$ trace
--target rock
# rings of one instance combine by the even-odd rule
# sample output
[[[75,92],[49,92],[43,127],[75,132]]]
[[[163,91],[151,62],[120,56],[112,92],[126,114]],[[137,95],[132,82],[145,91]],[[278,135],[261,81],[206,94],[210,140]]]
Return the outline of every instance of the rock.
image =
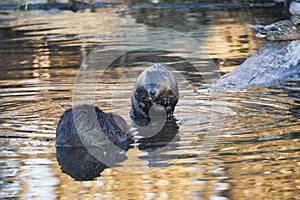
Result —
[[[288,78],[300,72],[300,40],[296,40],[292,41],[272,41],[267,44],[260,50],[255,54],[247,59],[243,64],[229,73],[225,75],[211,85],[211,88],[219,89],[224,88],[251,88],[266,87],[275,86],[279,84]]]

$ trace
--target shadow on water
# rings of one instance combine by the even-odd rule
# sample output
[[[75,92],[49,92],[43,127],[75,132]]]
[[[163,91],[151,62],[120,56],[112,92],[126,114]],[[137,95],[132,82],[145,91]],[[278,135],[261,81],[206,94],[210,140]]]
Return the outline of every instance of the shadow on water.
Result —
[[[107,168],[112,167],[116,167],[118,163],[120,163],[127,159],[125,149],[128,150],[130,144],[126,143],[119,144],[124,150],[116,151],[116,148],[107,148],[103,145],[101,148],[97,147],[91,147],[87,148],[83,147],[56,147],[56,156],[58,163],[61,167],[62,172],[69,175],[77,181],[84,181],[93,180],[101,175],[102,172]]]
[[[138,137],[137,141],[139,150],[150,152],[159,151],[165,147],[169,145],[171,145],[179,141],[180,140],[180,136],[178,131],[179,127],[175,120],[169,120],[162,124],[161,123],[163,122],[154,122],[150,123],[143,121],[144,122],[139,121],[135,121],[134,127],[137,127],[137,133],[136,137]]]
[[[138,134],[135,136],[140,137],[136,142],[137,147],[140,151],[147,152],[147,155],[140,156],[138,157],[142,160],[148,161],[148,167],[165,167],[173,164],[167,161],[178,158],[178,155],[167,155],[166,153],[170,151],[175,151],[179,147],[178,143],[180,140],[180,136],[178,131],[179,127],[175,121],[168,121],[163,124],[162,128],[157,133],[157,129],[160,125],[155,123],[147,126],[146,130],[140,127],[138,129]],[[153,135],[151,134],[154,129],[157,134]],[[150,137],[147,133],[151,133]]]

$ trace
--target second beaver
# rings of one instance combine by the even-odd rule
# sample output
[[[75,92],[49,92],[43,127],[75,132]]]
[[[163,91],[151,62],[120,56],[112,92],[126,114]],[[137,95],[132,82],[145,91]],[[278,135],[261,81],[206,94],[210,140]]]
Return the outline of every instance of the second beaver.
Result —
[[[79,147],[96,146],[100,147],[104,144],[112,142],[114,144],[121,147],[122,143],[132,142],[132,135],[129,133],[130,129],[128,125],[124,119],[120,116],[109,113],[105,113],[96,106],[84,104],[85,105],[79,105],[72,108],[66,110],[60,119],[58,125],[56,129],[56,140],[55,147]]]
[[[177,82],[171,73],[161,64],[155,64],[145,70],[140,74],[134,87],[133,92],[131,98],[131,117],[135,118],[136,117],[145,117],[149,118],[149,111],[152,105],[156,105],[160,106],[164,108],[168,118],[172,118],[173,116],[174,110],[179,98],[178,87]]]

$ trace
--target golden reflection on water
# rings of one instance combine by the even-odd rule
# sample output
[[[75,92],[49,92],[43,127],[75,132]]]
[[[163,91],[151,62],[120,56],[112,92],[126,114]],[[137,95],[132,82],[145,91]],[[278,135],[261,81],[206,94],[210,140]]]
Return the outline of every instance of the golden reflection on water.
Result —
[[[30,12],[22,13],[22,17],[6,24],[1,24],[1,28],[8,28],[1,36],[3,43],[0,58],[0,95],[1,123],[0,128],[1,138],[0,165],[2,191],[1,196],[29,199],[33,198],[62,199],[78,198],[87,199],[245,199],[298,199],[300,186],[299,117],[294,112],[299,109],[299,98],[291,96],[289,91],[277,89],[259,89],[244,91],[232,91],[211,102],[209,92],[194,93],[193,87],[201,85],[200,80],[194,79],[195,72],[186,72],[182,69],[183,76],[192,80],[190,85],[180,81],[181,98],[175,114],[182,121],[179,130],[180,139],[174,143],[174,148],[154,156],[137,148],[130,149],[126,154],[128,159],[113,168],[106,168],[95,181],[76,182],[68,175],[63,173],[55,157],[55,129],[59,118],[64,110],[72,106],[73,85],[81,62],[95,46],[119,46],[121,39],[115,35],[139,28],[146,30],[152,26],[162,27],[184,32],[200,43],[217,63],[223,73],[230,71],[259,49],[266,42],[255,40],[253,30],[246,26],[259,11],[241,10],[182,11],[172,10],[168,13],[164,10],[156,9],[120,9],[111,8],[73,13],[65,10],[57,14],[50,14]],[[105,111],[113,111],[123,116],[130,124],[129,111],[129,99],[136,76],[145,66],[137,60],[125,59],[114,67],[98,85],[96,91],[97,105]],[[211,113],[219,120],[226,116],[219,142],[206,157],[201,154],[202,143],[208,131]],[[90,38],[84,37],[80,39],[64,37],[69,35],[86,36],[98,35],[107,37]],[[135,61],[135,67],[119,67]],[[265,14],[266,21],[275,19],[272,15]],[[178,64],[177,61],[166,60],[168,64]],[[50,37],[48,41],[42,40],[43,36]],[[165,167],[154,167],[160,163]],[[129,76],[122,76],[130,72]]]
[[[193,163],[176,166],[171,166],[164,168],[155,169],[151,172],[140,173],[145,167],[145,163],[139,161],[129,164],[134,166],[137,171],[139,167],[140,171],[125,172],[118,169],[108,169],[103,172],[102,177],[92,183],[90,182],[77,183],[72,181],[67,177],[62,177],[61,182],[57,188],[57,192],[67,194],[69,198],[76,197],[79,191],[85,198],[90,199],[97,197],[107,198],[132,199],[148,198],[153,199],[189,199],[194,195],[196,198],[201,192],[201,196],[206,199],[207,198],[214,194],[214,189],[217,185],[224,190],[228,188],[228,184],[219,182],[218,180],[204,178],[207,174],[211,174],[218,167],[212,166],[206,166],[201,170],[202,167],[193,169]],[[209,162],[204,159],[201,163]]]

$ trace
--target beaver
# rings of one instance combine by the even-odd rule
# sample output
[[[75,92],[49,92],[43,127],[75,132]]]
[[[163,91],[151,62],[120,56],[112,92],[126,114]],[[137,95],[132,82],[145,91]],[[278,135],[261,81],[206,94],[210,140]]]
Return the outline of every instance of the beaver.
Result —
[[[178,87],[177,82],[171,73],[161,64],[155,64],[142,72],[139,76],[133,90],[131,98],[131,109],[130,114],[132,118],[140,117],[149,118],[149,111],[152,106],[155,107],[160,106],[164,109],[169,119],[173,117],[174,110],[179,98]]]
[[[79,105],[72,108],[66,110],[61,117],[59,121],[58,125],[56,129],[56,140],[55,147],[71,147],[94,146],[99,146],[110,141],[118,146],[118,144],[132,139],[132,135],[129,132],[129,127],[125,120],[121,116],[103,112],[102,110],[95,106],[91,105]]]

